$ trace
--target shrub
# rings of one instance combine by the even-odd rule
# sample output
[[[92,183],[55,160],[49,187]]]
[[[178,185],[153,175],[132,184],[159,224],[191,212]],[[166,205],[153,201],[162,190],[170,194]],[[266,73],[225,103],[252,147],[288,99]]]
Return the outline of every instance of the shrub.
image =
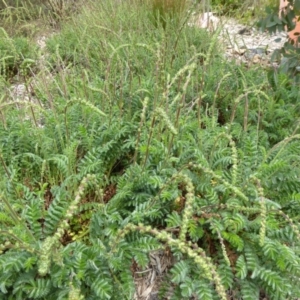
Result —
[[[236,0],[213,0],[210,1],[213,11],[217,11],[219,13],[223,15],[233,16],[241,21],[249,23],[253,23],[254,20],[262,17],[264,14],[265,7],[269,5],[277,6],[278,9],[279,3],[273,1],[267,0],[242,1]]]

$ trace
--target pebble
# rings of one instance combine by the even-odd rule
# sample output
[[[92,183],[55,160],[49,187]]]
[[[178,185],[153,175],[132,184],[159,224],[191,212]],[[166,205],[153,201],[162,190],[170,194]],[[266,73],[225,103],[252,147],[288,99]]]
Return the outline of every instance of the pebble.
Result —
[[[254,27],[244,25],[239,23],[234,19],[216,16],[211,12],[201,14],[194,14],[188,24],[190,26],[195,26],[199,28],[204,28],[214,33],[221,26],[221,30],[219,36],[219,40],[222,44],[224,49],[224,56],[228,59],[232,60],[233,59],[239,63],[244,63],[248,65],[256,64],[266,66],[278,67],[280,62],[276,61],[271,61],[271,57],[275,50],[281,49],[288,40],[288,34],[285,32],[277,32],[272,35],[266,32],[263,32]]]

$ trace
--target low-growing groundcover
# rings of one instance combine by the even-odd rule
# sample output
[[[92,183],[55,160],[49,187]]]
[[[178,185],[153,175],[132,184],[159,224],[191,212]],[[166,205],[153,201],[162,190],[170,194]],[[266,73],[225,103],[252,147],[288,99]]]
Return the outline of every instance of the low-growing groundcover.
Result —
[[[133,299],[135,291],[132,270],[133,263],[141,269],[147,268],[149,250],[168,248],[174,257],[174,264],[166,276],[158,297],[163,300],[171,286],[172,299],[224,299],[231,294],[236,299],[297,299],[300,295],[299,221],[300,205],[300,122],[299,91],[285,75],[273,73],[271,78],[263,69],[248,69],[223,60],[216,36],[209,37],[206,32],[187,26],[187,12],[178,18],[166,15],[164,25],[156,22],[151,7],[113,1],[102,3],[90,1],[75,19],[65,25],[60,33],[48,40],[47,69],[31,75],[40,83],[34,91],[40,102],[19,100],[17,104],[2,91],[0,110],[0,244],[0,299]],[[52,72],[53,81],[44,75],[46,71]],[[8,78],[1,77],[4,86]],[[33,78],[27,77],[28,85]]]

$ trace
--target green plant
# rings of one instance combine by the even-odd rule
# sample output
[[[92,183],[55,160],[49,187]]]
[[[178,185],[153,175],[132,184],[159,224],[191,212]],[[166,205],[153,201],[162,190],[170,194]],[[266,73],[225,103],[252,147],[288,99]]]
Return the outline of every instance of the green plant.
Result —
[[[267,7],[266,12],[266,16],[259,21],[257,25],[262,30],[266,30],[271,33],[278,31],[286,31],[290,32],[294,29],[296,25],[296,21],[299,21],[300,9],[300,0],[288,0],[287,3],[286,8],[280,12],[280,16],[278,16],[278,7]],[[299,84],[299,65],[300,51],[298,45],[297,38],[296,40],[288,41],[285,43],[283,48],[278,50],[274,51],[273,55],[273,59],[280,62],[280,66],[279,71],[289,75],[294,83]],[[299,32],[295,32],[294,35],[296,37],[300,34]]]
[[[156,27],[148,17],[148,6],[109,2],[89,3],[82,14],[66,24],[61,33],[48,41],[48,67],[53,76],[52,83],[38,73],[34,79],[40,83],[36,91],[41,103],[11,99],[3,92],[6,101],[0,105],[0,299],[133,299],[136,292],[134,278],[136,268],[142,271],[149,267],[149,253],[153,250],[166,250],[173,259],[173,263],[163,276],[159,296],[162,300],[170,291],[173,299],[225,299],[231,295],[235,299],[258,299],[263,295],[271,299],[294,299],[300,296],[299,284],[299,233],[300,169],[298,156],[300,147],[298,93],[282,75],[272,78],[262,70],[245,69],[222,60],[216,49],[217,35],[209,39],[206,33],[186,26],[184,17],[178,31],[171,30],[172,19],[164,28]],[[291,116],[284,116],[284,109]]]
[[[268,5],[272,5],[272,1],[268,0],[243,1],[233,0],[225,1],[227,0],[212,0],[207,2],[211,4],[212,9],[223,15],[233,16],[241,21],[249,23],[249,22],[253,23],[253,20],[262,17],[264,12],[264,8]]]
[[[0,74],[5,76],[8,79],[10,79],[16,75],[21,73],[24,77],[30,70],[30,69],[34,67],[36,63],[37,55],[36,47],[32,45],[28,39],[20,37],[18,37],[11,39],[4,30],[5,29],[1,28],[0,47],[1,62],[0,63]]]
[[[23,1],[17,0],[0,0],[0,26],[4,28],[11,36],[24,36],[33,39],[37,36],[48,34],[50,30],[53,31],[53,27],[59,28],[61,21],[68,19],[71,15],[75,15],[78,11],[82,2],[77,0],[68,0],[64,1],[56,0],[27,0]]]

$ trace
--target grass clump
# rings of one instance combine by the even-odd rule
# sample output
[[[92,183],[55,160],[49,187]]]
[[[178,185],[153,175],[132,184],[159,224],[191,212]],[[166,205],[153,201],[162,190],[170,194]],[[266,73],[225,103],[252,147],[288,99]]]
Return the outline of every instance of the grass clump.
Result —
[[[35,66],[37,58],[37,47],[31,44],[29,40],[23,37],[10,38],[7,34],[3,28],[1,28],[0,33],[0,51],[1,59],[0,72],[3,77],[7,79],[12,78],[17,75],[21,75],[25,76],[29,71],[30,67],[31,69]]]
[[[158,293],[161,300],[171,292],[173,299],[225,299],[231,295],[235,299],[259,299],[264,296],[274,299],[293,299],[299,297],[299,223],[300,167],[298,157],[300,145],[299,120],[299,92],[280,75],[274,75],[274,82],[264,70],[246,68],[223,60],[216,35],[209,37],[207,32],[187,25],[189,19],[188,10],[180,12],[180,18],[167,15],[162,22],[153,22],[153,8],[150,3],[107,1],[92,1],[87,3],[81,13],[64,24],[60,33],[48,39],[44,70],[33,73],[35,95],[28,101],[14,99],[3,91],[0,106],[0,283],[0,299],[118,299],[133,299],[137,294],[133,277],[149,268],[149,253],[159,249],[173,259],[165,273]]]
[[[61,21],[66,21],[72,14],[76,14],[80,9],[82,2],[79,0],[25,0],[0,0],[0,27],[2,27],[8,32],[10,36],[22,36],[30,38],[34,38],[47,32],[59,29]]]

